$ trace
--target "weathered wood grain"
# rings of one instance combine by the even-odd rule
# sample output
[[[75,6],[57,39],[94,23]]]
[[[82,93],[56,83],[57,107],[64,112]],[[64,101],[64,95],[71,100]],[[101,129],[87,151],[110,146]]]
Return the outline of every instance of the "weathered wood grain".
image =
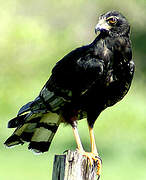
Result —
[[[88,159],[85,157],[81,155],[82,154],[77,151],[79,150],[73,151],[71,151],[69,150],[66,155],[55,155],[54,162],[53,171],[52,180],[96,180],[97,178],[96,171],[97,173],[97,164],[95,163],[91,166]]]

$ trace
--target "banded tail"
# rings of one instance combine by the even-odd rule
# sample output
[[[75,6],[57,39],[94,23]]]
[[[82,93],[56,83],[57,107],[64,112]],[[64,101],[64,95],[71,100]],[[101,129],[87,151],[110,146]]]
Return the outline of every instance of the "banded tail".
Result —
[[[19,110],[18,115],[17,117],[9,121],[8,126],[8,128],[16,128],[13,134],[6,140],[4,144],[8,147],[14,146],[20,144],[24,144],[25,142],[29,142],[28,149],[30,149],[34,151],[35,152],[39,153],[48,151],[49,148],[52,140],[57,130],[60,123],[60,115],[57,114],[47,110],[46,106],[43,100],[39,95],[34,101],[30,102],[25,105]],[[59,106],[63,104],[62,98],[60,102],[60,98],[54,95],[52,100],[52,95],[51,97],[51,103],[54,105],[52,106],[55,110],[56,106],[59,108]]]

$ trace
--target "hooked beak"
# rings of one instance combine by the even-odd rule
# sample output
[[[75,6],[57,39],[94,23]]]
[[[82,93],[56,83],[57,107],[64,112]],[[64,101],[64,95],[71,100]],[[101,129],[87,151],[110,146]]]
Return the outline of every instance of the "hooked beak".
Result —
[[[98,23],[95,28],[95,33],[96,35],[99,30],[100,32],[100,29],[98,25],[97,27]]]
[[[104,19],[100,19],[98,23],[95,27],[95,33],[97,34],[98,31],[102,32],[100,31],[105,31],[105,32],[109,31],[111,27],[110,27]]]

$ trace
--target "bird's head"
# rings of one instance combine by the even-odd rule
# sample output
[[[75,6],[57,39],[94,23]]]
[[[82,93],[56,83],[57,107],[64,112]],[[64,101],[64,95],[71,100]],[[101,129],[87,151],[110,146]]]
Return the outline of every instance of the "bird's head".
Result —
[[[119,36],[128,35],[129,37],[130,27],[130,26],[128,22],[124,16],[120,13],[117,11],[111,11],[109,12],[108,12],[104,14],[102,14],[99,18],[98,22],[95,28],[95,32],[96,34],[99,30],[101,33],[110,34],[108,35],[116,37]]]

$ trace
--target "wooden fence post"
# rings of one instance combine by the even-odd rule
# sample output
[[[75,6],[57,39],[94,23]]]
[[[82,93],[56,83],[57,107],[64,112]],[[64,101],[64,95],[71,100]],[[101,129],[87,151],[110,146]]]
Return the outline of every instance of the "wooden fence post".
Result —
[[[54,161],[53,170],[52,180],[96,180],[97,178],[97,174],[96,176],[97,170],[97,164],[94,164],[91,168],[91,166],[88,159],[80,154],[78,151],[79,150],[74,151],[68,150],[67,154],[65,155],[55,155]]]

